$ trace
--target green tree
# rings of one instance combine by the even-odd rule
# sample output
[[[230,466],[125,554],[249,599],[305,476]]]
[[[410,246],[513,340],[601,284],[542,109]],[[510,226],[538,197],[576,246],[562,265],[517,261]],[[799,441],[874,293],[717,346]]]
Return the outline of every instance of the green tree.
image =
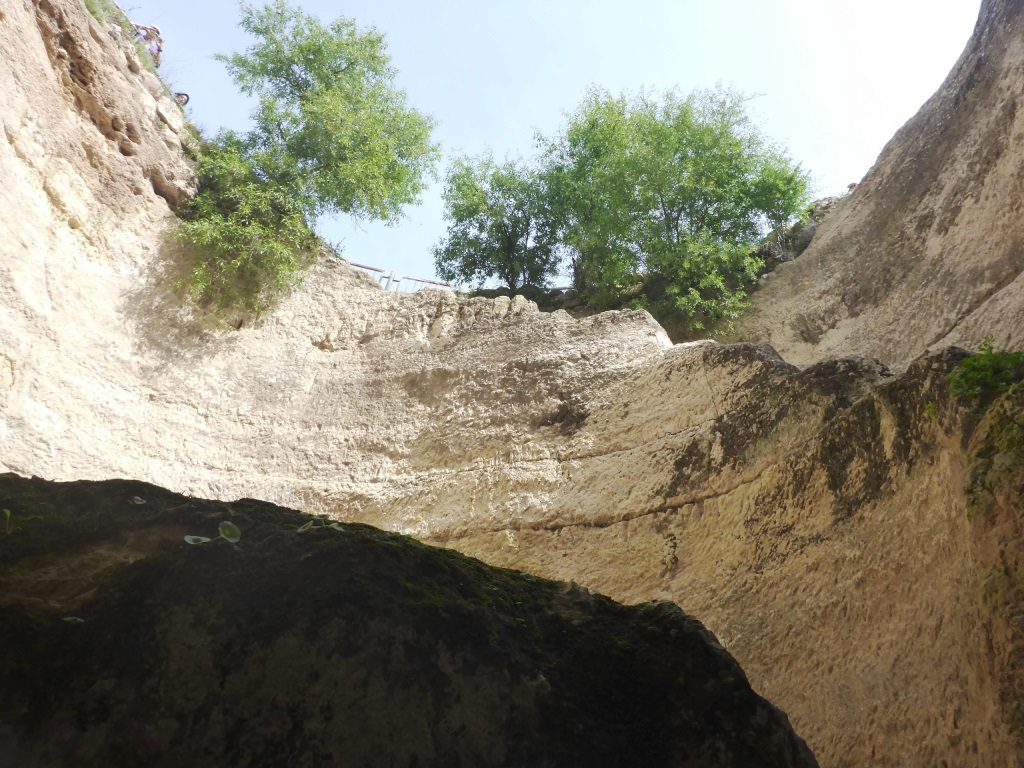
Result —
[[[645,95],[614,97],[598,89],[591,92],[558,137],[541,141],[544,151],[545,179],[560,226],[562,240],[572,251],[576,285],[597,305],[619,302],[640,287],[662,308],[685,317],[692,328],[701,328],[707,320],[736,317],[744,305],[745,291],[763,265],[750,254],[756,241],[803,209],[807,201],[807,180],[803,171],[763,137],[747,116],[743,96],[720,88],[682,98],[671,92],[658,99]]]
[[[1002,394],[1024,379],[1024,352],[995,351],[992,336],[988,336],[983,339],[976,354],[964,358],[949,376],[952,395],[973,399]]]
[[[383,36],[375,30],[360,31],[352,20],[341,17],[328,26],[281,0],[260,8],[243,4],[241,27],[258,40],[246,53],[221,57],[242,93],[259,98],[252,129],[244,140],[255,165],[272,181],[291,187],[310,215],[337,212],[384,220],[396,219],[404,206],[416,201],[437,158],[437,148],[430,143],[431,120],[407,106],[405,93],[394,87],[395,69],[391,66]]]
[[[464,158],[455,162],[447,175],[443,196],[448,227],[447,235],[434,250],[437,273],[445,280],[482,285],[489,278],[498,277],[513,295],[526,286],[543,286],[558,268],[557,244],[544,188],[536,171],[512,160],[499,165],[488,157],[478,159]]]
[[[397,89],[383,36],[374,30],[361,31],[350,19],[341,18],[328,25],[280,0],[262,7],[243,5],[240,25],[257,40],[246,52],[221,58],[242,92],[257,98],[252,128],[243,134],[224,132],[206,146],[200,164],[200,192],[184,213],[183,237],[203,252],[190,281],[194,295],[225,305],[240,304],[258,311],[299,277],[302,267],[311,261],[312,226],[324,214],[347,214],[359,218],[395,221],[405,206],[417,200],[436,164],[438,149],[430,142],[431,120],[408,106],[405,94]]]

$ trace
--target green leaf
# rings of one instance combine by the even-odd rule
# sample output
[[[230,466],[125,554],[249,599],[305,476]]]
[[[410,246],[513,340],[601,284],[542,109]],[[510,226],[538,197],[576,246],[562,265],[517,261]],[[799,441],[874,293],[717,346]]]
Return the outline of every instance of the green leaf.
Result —
[[[192,545],[196,545],[208,543],[212,540],[207,537],[191,535],[186,535],[184,538],[185,542]]]
[[[948,376],[951,386],[951,392],[956,396],[970,398],[978,398],[984,395],[997,395],[1006,392],[1013,386],[1024,379],[1024,352],[1015,352],[995,351],[992,337],[986,337],[981,344],[977,353],[963,360]]]
[[[297,532],[301,533],[309,530],[313,527],[315,520],[309,520],[297,529]]]
[[[147,503],[144,499],[138,496],[133,496],[129,501],[134,505],[143,505]]]
[[[341,532],[345,532],[345,529],[343,525],[337,522],[333,522],[328,527],[336,531]]]
[[[219,536],[230,543],[238,543],[241,537],[241,531],[235,524],[229,521],[222,521],[219,525]]]
[[[62,621],[67,623],[78,624],[84,624],[85,620],[79,617],[75,616],[66,616],[62,617]]]

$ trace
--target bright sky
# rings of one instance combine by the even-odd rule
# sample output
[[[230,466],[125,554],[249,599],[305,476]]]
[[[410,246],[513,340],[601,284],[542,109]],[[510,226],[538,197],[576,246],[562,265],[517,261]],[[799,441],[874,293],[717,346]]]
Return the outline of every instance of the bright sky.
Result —
[[[978,15],[980,0],[557,0],[349,0],[343,4],[320,0],[291,0],[327,22],[342,14],[383,32],[411,105],[436,119],[435,136],[447,158],[459,153],[531,156],[535,132],[555,133],[592,83],[615,92],[676,87],[683,93],[720,82],[758,96],[749,104],[763,129],[812,174],[816,195],[837,194],[865,174],[886,142],[939,86],[963,50]],[[250,108],[212,55],[243,50],[249,41],[237,28],[238,8],[233,0],[175,3],[164,0],[121,0],[133,21],[159,25],[164,39],[163,77],[176,89],[190,93],[189,117],[210,134],[222,127],[246,128]],[[320,222],[321,235],[342,246],[345,258],[415,277],[434,278],[432,248],[445,233],[438,182],[397,225],[355,224],[348,219]]]

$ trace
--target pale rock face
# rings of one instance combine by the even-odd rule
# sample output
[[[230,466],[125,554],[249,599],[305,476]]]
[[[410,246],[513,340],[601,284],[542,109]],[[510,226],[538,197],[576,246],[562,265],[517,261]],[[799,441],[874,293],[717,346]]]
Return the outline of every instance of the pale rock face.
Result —
[[[987,644],[978,559],[965,509],[966,422],[948,404],[946,374],[957,358],[949,354],[922,358],[897,378],[876,361],[840,360],[797,369],[765,344],[672,344],[646,312],[608,313],[577,321],[562,312],[543,314],[523,299],[469,300],[441,290],[406,296],[384,292],[339,261],[322,261],[265,321],[215,332],[188,315],[169,287],[182,262],[166,238],[168,188],[152,179],[174,180],[183,194],[191,181],[178,147],[182,130],[157,85],[75,0],[17,1],[2,8],[0,75],[0,203],[0,243],[0,468],[60,480],[128,477],[211,498],[254,497],[413,534],[501,564],[583,584],[625,601],[671,599],[704,621],[739,659],[759,691],[785,710],[825,766],[1009,765],[1021,749],[1003,711],[998,654]],[[823,224],[809,252],[781,269],[758,296],[757,336],[777,342],[798,363],[850,349],[901,364],[949,334],[932,332],[950,318],[916,299],[915,291],[950,292],[947,304],[965,317],[959,332],[1002,332],[1020,309],[1010,290],[976,302],[1019,272],[1010,244],[1018,220],[980,191],[1020,191],[1011,141],[981,175],[960,155],[908,192],[908,203],[958,211],[947,224],[930,223],[917,260],[904,262],[870,238],[912,243],[913,211],[855,241],[853,225],[894,205],[895,165],[883,166]],[[966,88],[979,120],[951,122],[981,150],[993,131],[1018,131],[1018,117],[1000,125],[983,107],[989,95],[1002,105],[1013,76],[999,69],[1020,46],[1020,3],[989,4],[972,47],[998,42],[981,69],[970,50],[925,115]],[[844,271],[826,265],[826,244],[842,238],[895,282],[894,294],[850,293]],[[795,340],[798,305],[819,319],[841,311],[843,295],[860,311],[808,342]],[[903,157],[920,143],[911,122],[888,150]],[[803,295],[769,316],[766,295],[784,299],[784,286]],[[961,272],[943,261],[944,248],[960,244]],[[65,61],[93,62],[84,86]],[[971,238],[988,244],[966,254]]]
[[[973,38],[944,84],[887,146],[861,184],[819,228],[808,250],[793,262],[781,266],[752,297],[753,307],[730,338],[767,341],[792,363],[805,364],[830,356],[868,355],[895,366],[904,366],[926,347],[939,348],[952,344],[973,348],[991,334],[997,347],[1020,347],[1024,342],[1024,117],[1020,102],[1024,87],[1024,4],[1018,0],[985,0]]]
[[[573,437],[561,466],[562,478],[542,513],[511,515],[502,525],[483,520],[451,531],[436,525],[427,540],[452,546],[491,562],[554,578],[573,579],[629,603],[652,597],[672,599],[702,618],[743,665],[761,692],[786,710],[823,765],[904,766],[1012,764],[1021,749],[1002,718],[998,663],[989,648],[978,589],[987,572],[979,564],[963,497],[967,464],[955,415],[942,404],[933,422],[928,405],[949,403],[946,375],[956,358],[923,358],[899,378],[874,363],[845,360],[798,370],[782,362],[768,347],[705,344],[673,350],[602,393],[595,415]]]
[[[159,228],[169,215],[167,201],[176,202],[193,188],[192,172],[182,153],[183,119],[178,106],[164,94],[162,83],[142,68],[131,44],[116,27],[108,29],[95,22],[81,3],[15,0],[0,7],[0,193],[0,401],[0,441],[9,446],[20,441],[23,419],[45,444],[29,449],[35,461],[53,461],[65,432],[74,428],[72,416],[42,393],[50,387],[77,410],[91,411],[101,390],[111,402],[124,398],[123,364],[107,362],[107,346],[123,344],[116,338],[124,324],[126,295],[150,267],[160,248]],[[13,451],[0,460],[19,463]]]
[[[6,85],[0,95],[0,158],[0,201],[6,214],[0,221],[5,255],[61,250],[86,251],[93,269],[124,270],[144,264],[146,252],[154,249],[152,230],[167,208],[156,204],[157,195],[173,205],[194,189],[193,175],[182,155],[184,117],[159,80],[143,68],[130,41],[116,25],[100,25],[77,3],[18,0],[5,4],[0,29],[0,44],[7,53],[0,62],[0,79]],[[38,274],[14,274],[34,309],[48,309],[54,300],[38,282]]]

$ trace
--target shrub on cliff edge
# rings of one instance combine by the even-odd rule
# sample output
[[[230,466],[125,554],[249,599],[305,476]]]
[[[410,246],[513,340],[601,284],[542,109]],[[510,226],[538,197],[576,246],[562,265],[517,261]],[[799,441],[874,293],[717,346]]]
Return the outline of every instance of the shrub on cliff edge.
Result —
[[[288,290],[315,256],[317,239],[308,225],[303,212],[287,191],[260,178],[235,136],[224,134],[204,148],[198,160],[199,192],[184,211],[178,234],[181,240],[194,247],[196,257],[186,283],[193,298],[209,303],[217,310],[240,309],[257,315],[268,308],[276,297]]]
[[[320,215],[341,213],[367,219],[396,220],[405,206],[416,201],[435,165],[437,149],[430,141],[431,120],[406,105],[405,94],[392,84],[396,73],[387,54],[383,36],[374,30],[360,31],[351,20],[340,18],[328,26],[281,0],[262,7],[243,5],[241,27],[257,39],[245,53],[222,57],[241,92],[258,98],[251,129],[243,134],[224,132],[207,145],[199,161],[199,194],[182,212],[181,239],[194,247],[197,258],[187,282],[191,295],[202,302],[260,312],[296,281],[315,255],[314,223]]]
[[[1024,379],[1024,352],[1013,352],[995,351],[991,337],[986,337],[980,346],[978,353],[963,360],[949,376],[951,390],[954,395],[969,398],[976,398],[1001,394],[1009,390],[1011,386]]]

